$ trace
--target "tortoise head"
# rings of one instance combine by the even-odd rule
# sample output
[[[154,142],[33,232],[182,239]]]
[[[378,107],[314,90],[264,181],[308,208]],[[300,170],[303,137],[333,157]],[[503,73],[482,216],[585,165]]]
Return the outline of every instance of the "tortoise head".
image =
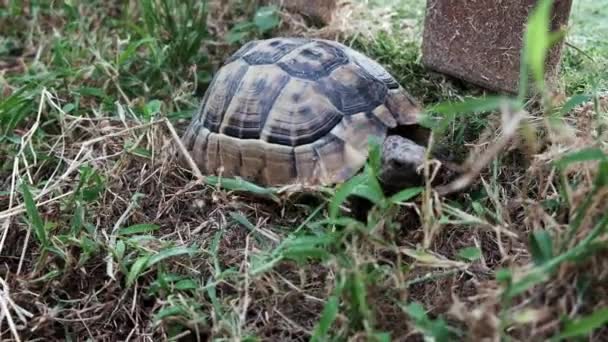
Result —
[[[382,160],[379,178],[385,187],[392,188],[401,188],[418,185],[423,182],[422,174],[418,172],[419,167],[424,163],[426,149],[421,145],[405,137],[398,135],[389,135],[385,140],[382,147]]]

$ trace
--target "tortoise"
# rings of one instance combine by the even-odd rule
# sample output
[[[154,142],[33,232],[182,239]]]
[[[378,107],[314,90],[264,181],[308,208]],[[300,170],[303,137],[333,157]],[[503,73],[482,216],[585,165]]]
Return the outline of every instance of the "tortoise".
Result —
[[[243,45],[226,60],[212,79],[198,110],[194,115],[182,138],[184,145],[203,174],[237,177],[265,186],[282,186],[295,184],[316,185],[334,185],[345,181],[361,170],[368,156],[368,137],[373,136],[382,142],[382,166],[378,177],[382,185],[399,188],[421,181],[418,169],[424,160],[429,131],[420,125],[421,109],[411,95],[378,63],[362,53],[339,42],[316,38],[278,37],[251,41]]]

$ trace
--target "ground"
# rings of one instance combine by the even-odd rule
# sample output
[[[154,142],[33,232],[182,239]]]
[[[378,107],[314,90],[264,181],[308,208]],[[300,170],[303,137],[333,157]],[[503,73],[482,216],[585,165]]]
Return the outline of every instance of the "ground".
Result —
[[[575,338],[597,341],[608,340],[607,224],[608,168],[606,141],[608,42],[605,36],[608,1],[575,0],[558,90],[527,102],[522,111],[486,107],[490,100],[470,101],[488,94],[478,88],[425,70],[418,61],[424,1],[355,1],[344,7],[339,20],[326,29],[306,28],[298,17],[257,8],[249,1],[19,1],[0,0],[0,335],[3,340],[59,339],[64,340],[358,340],[511,340],[522,341]],[[313,192],[310,196],[291,196],[241,182],[200,182],[190,169],[175,164],[174,133],[183,132],[220,62],[246,40],[288,33],[339,39],[382,63],[425,107],[447,115],[465,107],[476,115],[463,113],[437,128],[437,142],[463,161],[471,186],[444,196],[427,186],[406,190],[396,197],[382,198],[373,184],[373,157],[364,176],[334,189]],[[351,219],[344,197],[353,191],[381,198],[364,222]],[[437,106],[451,100],[452,106]]]

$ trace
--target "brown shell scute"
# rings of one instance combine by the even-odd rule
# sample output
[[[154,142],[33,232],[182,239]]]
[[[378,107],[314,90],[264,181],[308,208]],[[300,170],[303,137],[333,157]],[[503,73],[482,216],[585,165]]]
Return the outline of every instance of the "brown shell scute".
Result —
[[[386,85],[381,81],[375,78],[364,69],[353,64],[349,64],[335,70],[331,75],[326,78],[319,80],[315,85],[319,92],[326,95],[335,106],[346,115],[372,110],[380,105],[384,102],[388,90]]]
[[[349,49],[347,51],[348,55],[352,58],[355,64],[363,68],[374,77],[382,81],[386,84],[389,89],[396,89],[400,87],[398,82],[394,78],[388,71],[375,61],[355,50]]]
[[[275,39],[258,42],[255,48],[251,49],[243,53],[242,59],[251,65],[273,64],[277,62],[289,53],[308,41],[304,39]]]
[[[337,68],[348,63],[350,58],[340,49],[322,41],[315,41],[301,47],[298,52],[289,55],[276,64],[291,76],[296,77],[313,80],[328,76]]]
[[[400,124],[417,124],[418,108],[409,95],[382,66],[362,54],[339,43],[320,39],[292,38],[274,38],[249,42],[236,51],[216,74],[202,100],[201,106],[183,137],[185,145],[202,172],[208,174],[221,174],[226,177],[240,177],[265,185],[284,185],[292,183],[330,184],[347,180],[363,166],[367,157],[368,137],[373,136],[383,139],[389,129]]]
[[[238,92],[233,96],[231,104],[227,109],[225,117],[223,121],[221,132],[230,136],[246,139],[259,139],[270,114],[273,109],[278,98],[287,84],[291,79],[289,76],[281,72],[276,72],[276,68],[272,66],[259,66],[252,74],[242,80]]]
[[[292,79],[289,83],[284,87],[271,112],[262,133],[262,139],[271,143],[293,146],[297,146],[314,142],[329,132],[342,118],[342,113],[336,109],[324,94],[317,91],[312,83],[298,79]]]
[[[205,126],[212,132],[219,132],[219,129],[222,124],[224,116],[227,112],[227,109],[241,84],[249,68],[247,64],[239,61],[235,61],[225,66],[213,81],[212,85],[208,90],[208,99],[201,113],[201,118]]]

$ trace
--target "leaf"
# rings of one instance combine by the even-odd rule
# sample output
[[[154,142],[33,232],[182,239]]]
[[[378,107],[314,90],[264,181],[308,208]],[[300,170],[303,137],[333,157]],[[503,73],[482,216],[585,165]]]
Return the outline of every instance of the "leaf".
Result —
[[[345,226],[353,225],[354,226],[361,225],[361,222],[353,218],[347,217],[337,217],[339,218],[331,219],[329,218],[320,220],[310,224],[311,227],[315,228],[326,225]]]
[[[374,176],[376,176],[381,166],[382,150],[382,143],[379,138],[371,134],[368,139],[369,157],[368,156],[369,163],[367,164],[371,167]]]
[[[430,340],[441,342],[445,342],[453,340],[450,328],[443,319],[440,318],[433,320],[429,318],[423,306],[417,302],[413,302],[405,306],[404,310],[414,321],[415,326]]]
[[[168,317],[175,316],[186,316],[188,312],[187,309],[186,309],[181,306],[169,306],[171,307],[164,308],[160,310],[154,315],[156,321],[157,320],[161,320]]]
[[[558,338],[562,339],[577,336],[588,336],[594,330],[604,326],[608,323],[608,308],[602,308],[597,310],[591,314],[574,320],[567,321],[565,324],[564,329]]]
[[[80,202],[77,202],[72,217],[70,225],[71,229],[71,234],[73,235],[77,235],[81,228],[82,228],[84,219],[85,212],[84,207]]]
[[[512,298],[530,289],[536,285],[545,281],[550,277],[549,273],[543,268],[536,268],[526,275],[520,280],[511,284],[506,292],[507,297]]]
[[[73,111],[76,107],[77,106],[73,103],[67,103],[67,104],[63,106],[62,111],[66,113],[69,113]]]
[[[85,236],[79,240],[79,244],[82,251],[80,255],[78,263],[78,267],[84,266],[85,263],[95,254],[99,251],[99,244],[93,240]]]
[[[249,33],[250,32],[244,31],[240,31],[230,30],[226,36],[226,40],[229,44],[233,44],[243,40],[246,38]]]
[[[273,189],[265,188],[257,185],[253,183],[247,181],[241,178],[222,178],[215,176],[206,176],[206,183],[210,185],[216,185],[226,190],[241,191],[264,196],[269,197],[273,199],[278,201],[278,199],[274,193]]]
[[[147,266],[150,267],[155,264],[161,261],[169,258],[186,254],[193,254],[197,251],[193,248],[179,247],[175,247],[162,250],[158,253],[150,257]]]
[[[599,148],[585,148],[580,150],[573,152],[567,154],[555,162],[557,167],[563,170],[570,164],[591,161],[598,161],[605,160],[606,156],[604,152]]]
[[[131,287],[134,283],[135,281],[145,269],[148,262],[150,258],[150,256],[145,256],[143,257],[139,257],[131,266],[129,273],[127,277],[127,287]]]
[[[521,103],[525,101],[529,86],[529,66],[526,60],[527,52],[528,50],[524,42],[522,49],[521,47],[520,56],[519,79],[517,100]]]
[[[598,173],[596,177],[594,186],[598,188],[608,185],[608,159],[605,159],[600,162],[598,169]]]
[[[581,104],[590,100],[591,100],[591,96],[587,95],[578,94],[571,97],[562,107],[559,112],[559,115],[562,116],[568,113],[572,110],[577,106]]]
[[[400,203],[405,202],[415,197],[421,193],[425,189],[422,187],[414,187],[416,188],[411,188],[405,189],[390,197],[389,200],[392,203]]]
[[[263,6],[258,9],[255,14],[253,22],[261,33],[264,33],[278,26],[280,21],[279,15],[278,14],[278,10],[276,6]]]
[[[325,259],[329,254],[327,246],[334,242],[334,236],[330,234],[325,234],[320,236],[312,235],[305,235],[287,239],[284,243],[275,250],[273,254],[282,256],[280,257],[299,261],[303,261],[309,258],[318,259]]]
[[[256,229],[255,225],[254,225],[244,216],[240,213],[234,212],[229,212],[230,217],[235,221],[250,230],[253,231]]]
[[[502,97],[489,96],[489,97],[467,99],[459,102],[442,102],[434,105],[427,110],[428,111],[444,114],[456,114],[473,113],[484,112],[498,109],[503,102],[508,100]]]
[[[215,274],[216,276],[222,272],[218,255],[219,251],[219,246],[220,242],[223,232],[223,230],[218,230],[214,236],[213,240],[211,241],[210,248],[211,253],[213,260]]]
[[[543,230],[539,230],[533,232],[530,236],[530,249],[534,263],[539,266],[549,261],[553,256],[553,249],[551,235],[547,231]]]
[[[504,103],[512,103],[513,101],[503,97],[491,97],[477,98],[472,98],[457,102],[442,102],[434,105],[426,109],[424,114],[420,121],[420,125],[440,131],[444,130],[459,114],[470,114],[497,110]],[[442,117],[437,120],[432,117],[433,112],[434,113],[442,114]]]
[[[276,257],[267,261],[264,259],[265,262],[260,262],[256,263],[255,262],[253,267],[251,267],[250,274],[254,276],[264,273],[270,270],[278,263],[284,259],[281,257]]]
[[[513,276],[511,270],[504,268],[499,268],[495,273],[495,277],[498,282],[503,283],[511,283]]]
[[[432,265],[435,267],[447,268],[450,267],[466,267],[468,264],[458,261],[450,260],[436,256],[422,249],[417,250],[404,247],[400,248],[400,250],[402,253],[424,264],[428,265]]]
[[[118,59],[118,63],[117,63],[119,66],[124,65],[126,61],[130,59],[135,53],[138,48],[142,45],[148,43],[155,41],[152,37],[148,37],[134,42],[131,42],[127,47],[120,55]]]
[[[365,198],[369,200],[373,203],[377,205],[383,202],[384,198],[384,194],[380,185],[376,177],[372,176],[369,172],[365,172],[363,176],[364,181],[359,184],[355,187],[350,195],[354,195]]]
[[[160,113],[161,111],[162,102],[156,99],[154,99],[147,103],[144,108],[144,113],[147,118],[149,118],[156,114]]]
[[[159,229],[161,227],[155,224],[144,223],[142,224],[138,224],[132,225],[128,227],[120,229],[118,232],[119,235],[128,235],[146,233],[152,232]]]
[[[525,61],[529,66],[530,70],[540,89],[544,89],[544,82],[545,62],[550,42],[549,33],[551,0],[540,0],[537,5],[533,10],[528,20],[526,31],[524,35],[526,50]]]
[[[104,189],[104,184],[103,180],[101,176],[96,170],[91,167],[87,165],[83,165],[83,166],[79,168],[80,178],[76,193],[86,202],[91,202],[99,197],[99,196]]]
[[[311,341],[325,341],[328,333],[331,327],[337,316],[338,311],[339,307],[339,300],[336,296],[332,296],[328,298],[328,299],[324,307],[319,320],[314,330],[313,336],[311,337]]]
[[[24,181],[21,185],[22,190],[27,214],[30,222],[34,230],[34,233],[40,244],[44,247],[48,247],[48,239],[46,230],[42,219],[39,213],[35,203],[33,197],[27,184]]]
[[[165,249],[154,255],[150,255],[138,258],[131,267],[129,274],[127,278],[127,286],[131,286],[134,282],[145,269],[149,268],[155,264],[159,262],[168,258],[186,254],[192,254],[196,251],[192,248],[176,247]]]
[[[198,285],[194,280],[190,279],[182,279],[175,284],[175,288],[178,290],[192,290],[198,288]]]
[[[151,159],[152,155],[151,151],[147,149],[139,147],[138,147],[128,151],[133,155],[149,159]]]
[[[283,258],[303,262],[309,259],[322,260],[326,258],[330,254],[324,249],[319,247],[313,246],[294,246],[285,250],[282,254]]]
[[[366,175],[362,174],[358,174],[353,177],[338,187],[338,188],[334,195],[332,200],[329,205],[330,218],[336,219],[341,206],[347,199],[351,195],[352,195],[356,188],[362,184],[366,179]]]
[[[389,332],[376,332],[371,336],[373,336],[375,341],[382,342],[391,342],[391,336]]]
[[[370,316],[370,312],[369,307],[367,301],[367,285],[365,280],[362,274],[359,270],[354,270],[351,280],[351,289],[352,299],[360,315],[365,319]]]
[[[119,261],[123,259],[126,248],[126,247],[125,243],[121,240],[118,240],[114,249],[114,253],[117,260]]]
[[[413,303],[408,304],[405,308],[406,313],[412,318],[417,321],[427,319],[426,311],[422,305],[420,303],[416,302],[411,302]]]
[[[82,87],[78,89],[78,92],[82,95],[89,96],[93,96],[101,99],[105,99],[106,98],[106,94],[103,90],[99,88],[87,87]]]
[[[210,278],[207,282],[206,288],[207,290],[207,294],[209,298],[210,299],[214,309],[214,312],[213,312],[216,317],[221,320],[223,315],[223,311],[222,306],[220,302],[217,297],[216,288],[216,287],[212,278]]]
[[[326,233],[322,235],[302,235],[292,238],[285,240],[284,245],[287,246],[293,246],[322,245],[326,245],[330,244],[334,242],[334,236],[330,233]]]
[[[243,22],[237,24],[231,28],[226,36],[226,41],[231,44],[238,42],[242,40],[249,35],[254,28],[255,28],[255,24],[250,22]]]
[[[458,252],[458,256],[462,258],[467,260],[472,261],[476,260],[480,258],[482,254],[480,249],[477,247],[467,247],[462,249]]]

